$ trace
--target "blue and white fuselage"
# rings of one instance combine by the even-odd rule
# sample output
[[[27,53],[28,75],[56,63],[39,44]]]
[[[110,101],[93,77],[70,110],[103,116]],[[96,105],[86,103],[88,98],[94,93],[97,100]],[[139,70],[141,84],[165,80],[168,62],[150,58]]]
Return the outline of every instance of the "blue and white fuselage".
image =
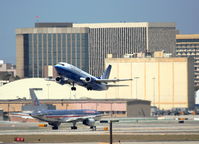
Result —
[[[109,77],[112,66],[110,64],[104,72],[100,78],[93,76],[82,70],[70,64],[62,62],[61,62],[54,66],[59,76],[59,77],[56,78],[56,81],[61,84],[67,84],[65,83],[71,84],[73,85],[72,90],[76,90],[76,89],[73,84],[77,84],[86,88],[89,90],[98,90],[96,91],[106,90],[110,87],[118,87],[118,85],[109,85],[106,83],[113,82],[123,81],[132,80],[130,79],[108,79]]]

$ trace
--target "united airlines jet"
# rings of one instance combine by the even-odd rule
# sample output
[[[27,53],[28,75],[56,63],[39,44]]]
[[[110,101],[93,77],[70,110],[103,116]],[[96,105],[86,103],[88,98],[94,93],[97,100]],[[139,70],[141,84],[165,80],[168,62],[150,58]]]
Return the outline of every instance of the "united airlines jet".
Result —
[[[72,123],[71,129],[77,129],[76,123],[78,122],[82,122],[84,125],[89,126],[90,126],[90,129],[95,130],[96,130],[95,121],[100,120],[100,119],[102,115],[101,113],[95,110],[88,109],[74,110],[48,110],[42,109],[42,108],[38,99],[37,98],[35,92],[33,91],[38,89],[30,89],[30,93],[34,109],[35,110],[31,113],[29,115],[34,118],[39,120],[42,121],[48,122],[49,125],[51,125],[53,130],[57,130],[61,123]]]
[[[71,90],[76,90],[76,87],[73,85],[77,84],[86,88],[88,89],[86,90],[95,90],[99,91],[106,90],[110,87],[115,87],[126,86],[128,85],[110,85],[107,83],[111,82],[126,81],[133,80],[131,79],[109,79],[109,77],[111,70],[112,66],[110,65],[108,66],[104,72],[101,77],[97,77],[93,76],[82,70],[70,64],[62,62],[60,62],[54,66],[59,76],[57,78],[56,76],[56,81],[61,84],[68,84],[72,85]]]

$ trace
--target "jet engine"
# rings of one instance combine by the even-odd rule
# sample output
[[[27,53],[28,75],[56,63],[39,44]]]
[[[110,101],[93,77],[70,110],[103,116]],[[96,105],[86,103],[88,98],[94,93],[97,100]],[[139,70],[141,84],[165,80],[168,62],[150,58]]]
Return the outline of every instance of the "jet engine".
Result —
[[[91,77],[88,77],[84,78],[82,77],[79,79],[87,83],[90,82],[91,82]]]
[[[55,79],[57,83],[62,84],[63,85],[68,83],[69,84],[70,84],[67,79],[66,79],[62,77],[56,77],[56,79]]]
[[[89,126],[94,126],[95,122],[95,120],[90,118],[91,119],[87,119],[83,121],[83,124]]]

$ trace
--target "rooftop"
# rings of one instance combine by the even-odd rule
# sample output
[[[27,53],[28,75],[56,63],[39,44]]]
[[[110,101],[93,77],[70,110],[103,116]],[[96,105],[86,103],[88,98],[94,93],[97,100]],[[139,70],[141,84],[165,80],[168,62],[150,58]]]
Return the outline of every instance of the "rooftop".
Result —
[[[158,23],[142,22],[122,22],[118,23],[93,23],[77,24],[73,24],[73,27],[82,27],[97,28],[115,28],[115,27],[119,28],[122,27],[120,28],[125,27],[174,27],[177,25],[174,23]]]
[[[176,34],[176,39],[199,39],[199,34],[178,34],[177,36]]]
[[[71,23],[49,23],[43,22],[45,23],[35,23],[35,27],[37,28],[42,27],[71,27],[74,25]]]

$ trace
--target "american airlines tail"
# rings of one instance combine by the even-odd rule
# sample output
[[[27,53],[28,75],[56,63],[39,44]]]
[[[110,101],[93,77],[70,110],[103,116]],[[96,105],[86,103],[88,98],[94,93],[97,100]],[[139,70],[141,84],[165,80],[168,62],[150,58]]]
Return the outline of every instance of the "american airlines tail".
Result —
[[[99,78],[102,79],[109,79],[110,74],[112,66],[110,64],[103,73],[101,77]]]
[[[40,106],[40,103],[34,91],[37,90],[43,90],[40,88],[30,88],[30,90],[29,88],[30,94],[32,101],[33,106],[36,110],[37,108],[38,107]]]

